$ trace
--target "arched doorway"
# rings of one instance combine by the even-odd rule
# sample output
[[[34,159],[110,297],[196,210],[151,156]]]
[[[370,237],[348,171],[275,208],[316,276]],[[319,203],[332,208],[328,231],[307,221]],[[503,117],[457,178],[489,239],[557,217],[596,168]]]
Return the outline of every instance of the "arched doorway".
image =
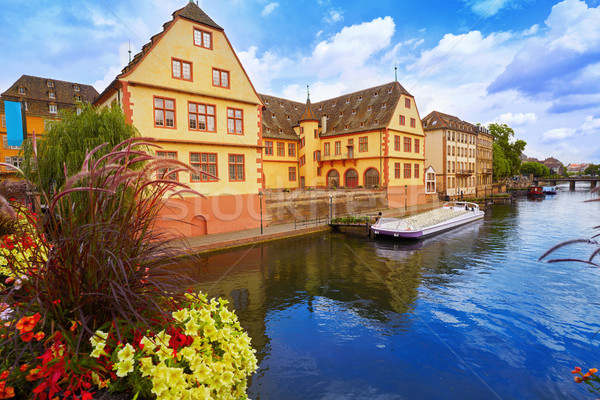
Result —
[[[346,171],[345,176],[345,187],[348,188],[356,188],[358,185],[358,173],[355,169],[350,169]]]
[[[338,188],[339,186],[340,178],[339,174],[337,170],[330,170],[327,175],[327,186],[331,188],[332,187]]]
[[[191,236],[199,236],[208,234],[207,229],[207,222],[205,217],[201,215],[197,215],[192,219],[191,224]]]
[[[367,188],[373,188],[377,186],[379,186],[379,173],[377,169],[373,168],[370,168],[365,171],[364,178],[364,187]]]

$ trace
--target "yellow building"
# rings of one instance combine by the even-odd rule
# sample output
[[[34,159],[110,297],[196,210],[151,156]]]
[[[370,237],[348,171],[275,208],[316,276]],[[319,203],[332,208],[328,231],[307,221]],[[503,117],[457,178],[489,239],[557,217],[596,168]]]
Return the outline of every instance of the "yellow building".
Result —
[[[329,99],[312,104],[308,98],[305,104],[261,94],[264,103],[262,136],[264,140],[263,159],[266,189],[297,188],[379,188],[387,191],[389,207],[404,206],[408,197],[408,205],[425,203],[424,166],[424,134],[414,98],[397,81]]]
[[[152,38],[95,101],[96,105],[104,106],[116,101],[120,102],[128,119],[143,135],[157,139],[162,149],[156,154],[169,158],[178,159],[213,175],[180,173],[172,177],[186,183],[207,197],[188,196],[183,199],[170,201],[160,224],[187,236],[252,228],[260,225],[258,193],[262,187],[262,157],[261,118],[263,104],[234,51],[223,29],[212,20],[194,2],[189,2],[185,7],[174,12],[172,20],[163,25],[163,30]]]
[[[480,176],[477,172],[478,160],[478,150],[482,150],[478,140],[480,131],[479,127],[461,120],[457,117],[439,112],[434,111],[424,117],[422,121],[426,136],[425,141],[426,151],[426,163],[434,168],[437,173],[437,180],[436,184],[438,193],[455,197],[468,195],[473,196],[477,195],[477,186],[478,178],[484,174],[483,169]]]
[[[493,169],[493,136],[490,134],[488,129],[481,126],[477,126],[478,137],[477,140],[477,160],[476,164],[477,168],[477,192],[479,197],[482,193],[485,197],[485,193],[491,193],[492,189]]]
[[[0,161],[20,167],[22,160],[19,156],[20,146],[9,146],[7,142],[7,131],[4,101],[21,102],[24,106],[26,118],[26,130],[30,138],[35,131],[35,135],[43,135],[47,121],[57,120],[59,111],[67,109],[75,111],[84,103],[92,102],[99,93],[90,85],[69,82],[46,78],[23,75],[8,89],[0,95],[0,135],[2,142],[0,149]],[[0,167],[0,174],[11,173],[4,167]]]

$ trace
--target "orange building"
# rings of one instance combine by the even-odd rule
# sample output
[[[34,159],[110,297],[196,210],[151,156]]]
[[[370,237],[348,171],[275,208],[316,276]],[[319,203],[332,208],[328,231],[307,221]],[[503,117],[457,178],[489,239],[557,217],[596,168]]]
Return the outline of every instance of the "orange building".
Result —
[[[0,95],[0,136],[2,140],[2,145],[0,149],[0,161],[20,167],[22,159],[18,155],[21,146],[9,146],[7,142],[7,131],[4,101],[21,102],[25,107],[27,135],[31,137],[34,131],[37,135],[43,134],[47,123],[58,119],[58,112],[62,110],[71,110],[76,111],[80,105],[92,102],[99,93],[90,85],[69,82],[46,78],[23,75],[7,90]],[[1,166],[0,173],[5,174],[11,172]]]
[[[390,207],[404,206],[408,196],[408,205],[425,204],[424,161],[425,157],[424,134],[414,97],[397,82],[386,84],[325,100],[312,104],[308,98],[305,104],[267,95],[261,95],[264,104],[262,137],[264,141],[263,166],[265,177],[265,189],[293,188],[377,188],[387,191],[388,203]]]
[[[171,20],[163,25],[163,30],[154,36],[150,40],[95,101],[95,105],[106,106],[117,100],[129,121],[145,136],[155,138],[162,149],[156,152],[160,156],[177,159],[212,175],[181,173],[175,174],[172,178],[186,183],[207,197],[189,195],[181,199],[170,200],[160,222],[161,226],[171,228],[186,236],[217,233],[252,228],[260,225],[258,192],[262,189],[262,103],[222,28],[192,2],[174,12]]]

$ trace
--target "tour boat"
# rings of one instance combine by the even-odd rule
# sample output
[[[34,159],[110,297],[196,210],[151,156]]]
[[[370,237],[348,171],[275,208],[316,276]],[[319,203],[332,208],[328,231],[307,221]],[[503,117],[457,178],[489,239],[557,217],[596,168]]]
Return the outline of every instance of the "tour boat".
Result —
[[[543,192],[544,194],[548,194],[552,195],[557,194],[557,192],[558,188],[555,186],[547,186],[543,187]]]
[[[527,196],[533,198],[541,198],[545,197],[545,195],[543,191],[543,188],[539,186],[532,186],[528,188]]]
[[[374,235],[379,235],[403,238],[414,239],[422,238],[448,230],[482,218],[484,217],[484,212],[480,210],[478,204],[467,202],[447,202],[441,208],[414,215],[403,219],[393,218],[380,218],[371,228]]]

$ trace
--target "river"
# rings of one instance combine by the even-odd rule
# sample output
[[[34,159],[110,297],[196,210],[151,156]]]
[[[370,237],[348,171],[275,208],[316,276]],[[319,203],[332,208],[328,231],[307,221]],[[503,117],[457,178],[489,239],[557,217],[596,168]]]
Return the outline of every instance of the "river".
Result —
[[[566,186],[559,193],[542,201],[518,200],[514,205],[497,205],[487,210],[485,219],[420,242],[398,242],[337,233],[326,233],[275,242],[202,257],[192,271],[203,292],[228,298],[254,343],[260,366],[250,382],[248,394],[254,399],[595,399],[583,385],[574,383],[570,371],[576,366],[600,368],[600,334],[593,336],[600,327],[600,270],[580,263],[549,263],[536,261],[547,249],[565,240],[592,236],[594,225],[600,225],[600,202],[583,202],[596,196],[581,188],[571,193]],[[586,257],[590,248],[578,244],[558,252],[556,256]]]

